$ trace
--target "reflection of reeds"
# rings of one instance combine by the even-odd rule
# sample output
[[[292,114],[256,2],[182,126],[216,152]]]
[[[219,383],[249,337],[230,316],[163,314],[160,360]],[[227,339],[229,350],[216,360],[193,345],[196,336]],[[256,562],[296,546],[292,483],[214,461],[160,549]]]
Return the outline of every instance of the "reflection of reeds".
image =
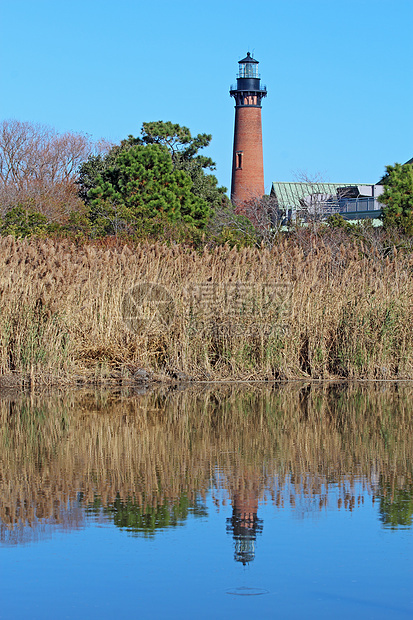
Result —
[[[14,545],[43,540],[51,537],[56,530],[71,531],[84,527],[85,520],[84,507],[78,502],[70,502],[70,504],[60,504],[58,511],[54,510],[54,514],[50,516],[46,517],[33,518],[29,521],[20,520],[11,527],[8,523],[0,522],[0,542],[7,545]]]
[[[167,373],[185,373],[195,378],[228,378],[359,377],[370,378],[413,377],[413,324],[411,320],[413,288],[411,257],[398,255],[384,260],[373,252],[361,253],[361,246],[339,247],[334,253],[319,240],[307,254],[288,240],[271,250],[218,248],[200,253],[180,247],[142,244],[132,248],[119,245],[85,245],[77,247],[69,241],[1,238],[0,246],[0,374],[21,373],[29,382],[59,380],[76,375],[123,378],[132,377],[138,368]],[[133,286],[146,282],[163,284],[172,296],[175,309],[165,325],[126,322],[140,325],[138,333],[130,332],[122,317],[122,301]],[[270,292],[270,300],[259,292]],[[212,290],[219,296],[214,302]]]
[[[376,495],[380,484],[391,495],[391,488],[412,491],[413,423],[410,406],[413,394],[410,387],[380,389],[355,386],[304,386],[296,384],[278,388],[246,388],[195,389],[179,392],[163,390],[141,396],[87,393],[53,397],[43,402],[37,397],[0,400],[0,520],[8,525],[48,518],[59,520],[62,506],[81,497],[84,504],[92,505],[98,495],[99,505],[108,506],[116,499],[154,508],[178,501],[184,495],[194,502],[213,486],[232,496],[236,494],[265,496],[279,506],[307,497],[321,507],[326,505],[331,487],[338,505],[351,509],[364,500],[364,494]],[[354,490],[362,484],[363,492]]]

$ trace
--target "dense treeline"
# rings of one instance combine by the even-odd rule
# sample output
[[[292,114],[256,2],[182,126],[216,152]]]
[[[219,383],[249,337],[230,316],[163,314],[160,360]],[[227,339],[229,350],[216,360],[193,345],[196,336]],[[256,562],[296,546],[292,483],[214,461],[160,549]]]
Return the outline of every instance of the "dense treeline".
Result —
[[[102,141],[94,144],[88,136],[68,133],[61,136],[48,127],[6,120],[0,127],[0,195],[2,218],[1,232],[19,237],[35,235],[64,235],[92,238],[107,236],[120,236],[131,239],[151,236],[157,238],[169,234],[178,239],[197,239],[217,210],[228,205],[224,187],[219,187],[217,179],[211,172],[216,166],[211,159],[198,153],[211,142],[211,135],[201,134],[193,137],[188,128],[167,122],[143,123],[141,137],[130,136],[118,145],[111,145]]]
[[[245,217],[237,215],[214,174],[215,164],[210,158],[199,153],[212,142],[209,134],[192,135],[188,128],[169,122],[143,123],[140,137],[130,136],[115,146],[103,141],[94,142],[87,135],[70,133],[60,134],[47,127],[13,120],[0,123],[0,234],[22,238],[29,236],[62,236],[85,240],[112,236],[131,241],[148,239],[170,243],[183,242],[195,247],[228,243],[231,247],[260,246],[270,247],[279,242],[284,214],[279,210],[277,201],[268,196],[244,206]],[[310,222],[313,232],[322,235],[330,228],[339,228],[346,237],[375,239],[374,244],[387,244],[390,235],[393,245],[407,247],[413,231],[413,165],[388,166],[383,180],[383,221],[385,231],[372,231],[370,225],[350,225],[339,216],[334,216],[328,223]],[[289,225],[289,234],[296,234],[296,225]]]

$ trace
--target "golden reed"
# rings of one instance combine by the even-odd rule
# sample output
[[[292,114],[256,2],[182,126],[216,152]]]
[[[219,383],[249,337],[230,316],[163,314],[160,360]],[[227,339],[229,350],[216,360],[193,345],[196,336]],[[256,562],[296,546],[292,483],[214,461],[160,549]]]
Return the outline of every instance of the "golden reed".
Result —
[[[189,377],[195,380],[325,378],[355,378],[372,379],[413,378],[413,257],[392,252],[386,259],[356,243],[330,249],[320,239],[305,251],[295,241],[286,239],[270,250],[252,248],[234,249],[224,246],[198,252],[184,247],[145,243],[131,246],[108,242],[76,244],[68,240],[39,239],[23,240],[0,238],[0,376],[35,384],[80,380],[132,380],[139,368],[163,376]],[[154,304],[144,309],[133,295],[136,287],[149,285],[162,286],[172,302],[167,315],[157,314]],[[136,311],[142,320],[131,321],[129,314]],[[125,301],[132,293],[131,304],[125,309]]]

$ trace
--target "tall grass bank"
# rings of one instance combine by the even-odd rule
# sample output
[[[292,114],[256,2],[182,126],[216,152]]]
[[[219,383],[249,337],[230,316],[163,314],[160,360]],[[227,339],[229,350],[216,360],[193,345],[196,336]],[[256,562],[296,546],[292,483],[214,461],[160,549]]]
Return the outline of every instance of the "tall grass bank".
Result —
[[[87,380],[133,381],[152,376],[212,380],[236,379],[351,378],[374,379],[413,378],[413,257],[392,251],[384,258],[374,251],[369,252],[359,243],[341,245],[333,249],[318,239],[306,251],[291,239],[285,239],[272,249],[218,247],[197,251],[182,247],[157,244],[124,245],[113,242],[76,244],[67,240],[40,239],[20,240],[0,238],[0,372],[3,381],[12,380],[34,383]]]

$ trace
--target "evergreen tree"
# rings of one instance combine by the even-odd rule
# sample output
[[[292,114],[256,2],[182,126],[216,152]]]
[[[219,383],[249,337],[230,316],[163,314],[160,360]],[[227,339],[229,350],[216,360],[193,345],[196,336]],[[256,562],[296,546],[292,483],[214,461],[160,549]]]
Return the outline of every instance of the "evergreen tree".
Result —
[[[48,218],[44,215],[35,211],[27,209],[21,205],[17,205],[6,213],[2,221],[0,219],[0,232],[1,236],[12,235],[17,238],[21,238],[39,235],[44,235],[58,228],[58,225],[54,224],[48,222]]]
[[[89,191],[90,207],[90,218],[97,232],[103,234],[116,232],[129,225],[138,230],[144,228],[146,224],[156,217],[161,217],[171,222],[182,221],[200,228],[204,228],[210,213],[209,205],[191,192],[192,184],[190,177],[183,171],[174,169],[171,157],[166,147],[158,144],[138,145],[121,150],[114,164],[98,175],[95,187]],[[117,223],[115,228],[113,222]]]
[[[396,163],[395,165],[386,167],[387,173],[382,180],[384,187],[384,191],[379,200],[384,204],[382,217],[384,226],[387,227],[395,226],[409,235],[413,235],[413,165],[408,163],[403,165]]]
[[[209,158],[198,154],[199,150],[208,146],[212,137],[206,133],[192,137],[189,129],[170,122],[157,121],[150,123],[143,123],[141,134],[142,138],[131,135],[118,145],[113,147],[106,156],[92,156],[80,166],[78,183],[80,196],[88,206],[93,206],[92,215],[97,223],[96,199],[100,196],[99,217],[103,226],[105,217],[109,219],[106,230],[114,229],[111,222],[122,221],[123,225],[130,220],[132,213],[121,208],[125,201],[114,200],[114,194],[107,186],[104,191],[103,182],[109,183],[112,188],[116,186],[120,178],[125,185],[125,160],[122,159],[125,153],[132,151],[137,147],[162,147],[168,153],[174,172],[182,171],[191,180],[190,189],[193,199],[190,206],[184,201],[179,210],[180,216],[176,217],[176,207],[167,208],[164,206],[159,210],[171,220],[181,219],[202,228],[213,211],[228,203],[225,187],[219,187],[217,178],[209,172],[215,169],[215,163]],[[153,169],[152,155],[147,157],[149,168]],[[160,203],[165,201],[165,192],[158,197]],[[158,199],[151,193],[151,201]],[[208,204],[206,212],[204,203]],[[122,174],[120,168],[122,164],[123,168]]]
[[[215,163],[209,158],[197,154],[199,150],[206,147],[210,144],[212,137],[210,134],[202,134],[192,137],[190,130],[187,127],[169,122],[157,121],[158,122],[143,123],[141,132],[142,134],[142,141],[146,144],[160,144],[166,146],[170,153],[175,166],[179,165],[181,161],[191,161],[195,159],[201,164],[202,168],[215,169]],[[131,135],[128,139],[134,139]]]
[[[193,137],[187,127],[169,122],[158,121],[149,123],[143,123],[142,130],[142,142],[146,144],[160,144],[166,146],[171,155],[175,169],[182,170],[188,174],[192,181],[192,193],[206,201],[215,210],[222,206],[227,206],[229,201],[226,196],[226,188],[218,185],[218,179],[207,171],[214,171],[216,167],[215,162],[210,158],[199,154],[200,150],[209,146],[212,136],[208,134],[199,134]]]

